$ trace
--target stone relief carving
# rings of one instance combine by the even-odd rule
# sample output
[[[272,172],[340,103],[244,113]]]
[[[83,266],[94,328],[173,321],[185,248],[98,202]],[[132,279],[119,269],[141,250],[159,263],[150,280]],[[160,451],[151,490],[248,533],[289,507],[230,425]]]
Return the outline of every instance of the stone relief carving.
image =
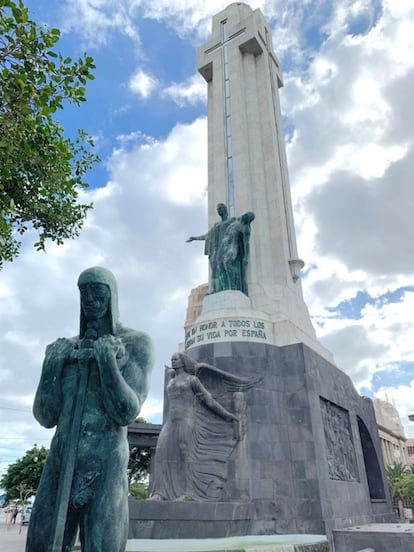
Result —
[[[172,356],[172,368],[166,367],[166,400],[164,422],[158,441],[155,456],[150,488],[150,500],[218,500],[227,478],[228,464],[229,459],[238,442],[244,439],[246,428],[246,403],[245,394],[258,380],[238,377],[205,363],[198,363],[183,353],[177,353]]]
[[[327,456],[329,471],[329,475],[331,479],[345,481],[355,481],[359,480],[355,451],[351,431],[349,416],[347,411],[335,404],[321,397],[320,401],[327,451]]]

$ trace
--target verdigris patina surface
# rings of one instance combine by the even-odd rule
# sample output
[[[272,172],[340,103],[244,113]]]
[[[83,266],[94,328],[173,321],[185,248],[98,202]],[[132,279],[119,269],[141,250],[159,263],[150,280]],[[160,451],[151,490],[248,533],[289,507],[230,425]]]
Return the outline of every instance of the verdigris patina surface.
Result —
[[[228,211],[226,205],[220,202],[217,206],[217,212],[222,220],[214,224],[210,230],[205,234],[198,236],[192,236],[186,241],[189,242],[196,240],[205,240],[205,246],[204,253],[208,256],[211,269],[210,284],[209,292],[214,293],[222,290],[220,279],[220,275],[223,273],[220,255],[220,248],[226,228],[235,218],[228,218]]]
[[[78,280],[81,308],[79,336],[74,338],[59,338],[47,347],[41,377],[34,404],[34,416],[44,427],[56,429],[35,501],[27,538],[26,552],[71,552],[79,528],[82,552],[124,552],[127,540],[128,522],[127,488],[127,466],[129,453],[126,426],[136,418],[147,394],[153,361],[152,342],[146,334],[123,327],[118,321],[118,299],[116,282],[112,273],[101,267],[93,267],[82,272]]]
[[[220,248],[220,256],[222,259],[223,269],[221,273],[222,288],[225,290],[239,290],[248,295],[246,271],[249,257],[250,225],[255,217],[254,212],[247,212],[240,217],[233,220],[226,229]]]
[[[167,367],[166,390],[165,421],[158,440],[151,483],[151,500],[218,500],[227,478],[227,462],[237,443],[244,438],[246,423],[246,408],[244,393],[255,384],[257,380],[238,377],[205,363],[197,363],[184,353],[176,353],[171,357],[172,368]],[[209,390],[214,387],[221,390],[220,402]]]
[[[217,204],[217,212],[221,218],[220,222],[215,223],[206,234],[199,236],[192,236],[186,241],[205,240],[205,253],[208,257],[211,269],[209,293],[214,293],[226,290],[239,290],[247,295],[247,284],[246,271],[249,255],[250,225],[255,217],[254,213],[248,212],[240,217],[229,218],[226,204],[221,203]]]

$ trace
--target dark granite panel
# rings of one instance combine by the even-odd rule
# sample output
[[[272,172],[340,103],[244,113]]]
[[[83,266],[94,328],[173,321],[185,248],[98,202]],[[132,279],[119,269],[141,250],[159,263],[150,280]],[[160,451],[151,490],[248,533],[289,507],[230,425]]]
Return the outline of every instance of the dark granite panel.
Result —
[[[285,391],[285,403],[287,408],[301,408],[308,407],[309,403],[309,399],[307,391],[304,387],[291,392],[290,390]]]
[[[277,519],[276,522],[276,533],[279,534],[295,534],[298,532],[296,522],[296,520],[292,518],[288,519]]]
[[[228,463],[228,478],[222,495],[223,507],[215,511],[215,503],[205,502],[163,504],[163,514],[155,512],[158,504],[140,513],[133,507],[130,521],[146,527],[145,531],[179,538],[174,528],[174,523],[180,527],[177,531],[183,537],[200,530],[200,536],[238,534],[242,527],[246,534],[259,531],[323,533],[353,522],[357,524],[387,519],[391,514],[390,502],[372,503],[369,497],[357,419],[361,419],[370,433],[374,448],[379,447],[379,440],[375,433],[375,421],[372,404],[369,400],[359,397],[348,376],[307,347],[300,344],[280,348],[256,343],[225,343],[204,345],[190,350],[189,354],[201,362],[207,362],[233,374],[262,378],[246,393],[247,411],[247,432],[243,441],[237,446]],[[337,481],[329,478],[326,439],[320,405],[321,397],[348,412],[352,437],[361,482]],[[229,502],[242,499],[255,502],[255,513],[243,509],[243,502]],[[152,519],[160,527],[151,527]],[[228,525],[228,518],[236,520]]]
[[[257,500],[253,501],[255,509],[255,519],[264,520],[276,520],[278,508],[274,500],[264,499],[266,500]]]
[[[296,522],[297,528],[297,532],[301,534],[325,534],[326,532],[324,521],[320,519],[297,519]]]
[[[233,355],[233,350],[231,342],[225,342],[221,343],[214,343],[213,346],[214,356],[215,358],[224,357],[232,357]]]
[[[315,461],[315,451],[314,447],[313,442],[291,442],[290,444],[292,461],[302,460],[309,461]]]
[[[299,460],[295,462],[292,462],[292,473],[293,477],[295,480],[306,479],[306,465],[304,461],[303,460]]]
[[[293,497],[293,482],[290,477],[285,479],[278,476],[273,483],[275,491],[275,496],[280,497],[283,501],[287,497]]]
[[[254,500],[258,498],[265,500],[270,500],[274,498],[274,494],[273,479],[267,479],[253,478],[251,488],[251,494],[250,498]]]
[[[404,552],[413,552],[414,548],[414,534],[395,534],[383,532],[358,532],[334,531],[334,536],[335,552],[358,552],[365,548],[370,548],[378,552],[389,552],[393,551]]]
[[[319,498],[319,483],[317,479],[311,480],[300,480],[294,479],[294,488],[295,496],[299,498]]]
[[[299,499],[296,500],[296,506],[297,518],[312,519],[322,519],[322,515],[320,502],[319,498],[316,496],[311,498]]]

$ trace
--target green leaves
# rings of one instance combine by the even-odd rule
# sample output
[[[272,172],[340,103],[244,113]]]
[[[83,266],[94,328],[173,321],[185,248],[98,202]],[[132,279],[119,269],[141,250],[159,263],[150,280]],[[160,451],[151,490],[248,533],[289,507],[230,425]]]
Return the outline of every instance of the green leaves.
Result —
[[[142,483],[147,481],[149,476],[150,466],[150,462],[151,458],[149,449],[143,449],[135,447],[130,450],[128,469],[128,478],[130,486],[135,483],[141,482]]]
[[[23,457],[12,464],[10,464],[6,472],[0,480],[0,486],[6,490],[8,500],[24,499],[31,494],[35,494],[39,484],[41,475],[46,459],[48,451],[45,447],[39,447],[35,444],[32,448],[27,451]]]
[[[394,499],[402,499],[403,497],[410,498],[414,498],[414,466],[409,467],[401,463],[396,463],[387,468],[386,472],[391,494]]]
[[[11,261],[19,253],[20,237],[30,228],[37,230],[39,238],[34,247],[44,251],[48,238],[60,245],[64,239],[77,237],[91,205],[78,204],[78,189],[89,186],[83,179],[85,174],[99,158],[93,153],[93,141],[84,131],[80,131],[74,142],[65,137],[63,128],[53,119],[53,115],[67,102],[78,105],[86,100],[86,81],[94,78],[92,71],[95,67],[92,57],[86,55],[76,61],[53,50],[60,37],[60,29],[49,29],[39,26],[29,18],[29,13],[22,1],[2,0],[0,7],[0,252],[0,269],[4,261]]]

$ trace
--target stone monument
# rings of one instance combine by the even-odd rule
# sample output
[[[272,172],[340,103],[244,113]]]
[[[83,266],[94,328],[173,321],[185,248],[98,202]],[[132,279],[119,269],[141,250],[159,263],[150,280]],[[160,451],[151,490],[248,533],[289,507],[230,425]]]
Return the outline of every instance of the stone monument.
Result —
[[[195,469],[187,464],[194,462],[200,452],[224,464],[219,485],[212,470],[202,469],[203,486],[215,492],[192,492],[186,501],[181,492],[154,497],[163,499],[131,504],[130,536],[157,538],[211,537],[276,533],[331,534],[334,529],[362,523],[393,521],[372,402],[358,395],[349,377],[335,366],[332,355],[318,342],[303,298],[299,273],[303,265],[297,252],[278,93],[282,80],[280,65],[273,50],[270,30],[260,11],[241,3],[233,3],[213,18],[212,38],[198,50],[198,68],[208,84],[208,167],[209,233],[191,239],[205,240],[210,263],[210,283],[201,314],[187,329],[184,347],[194,366],[210,365],[210,376],[221,377],[221,384],[201,383],[211,399],[225,408],[225,414],[211,413],[214,418],[206,423],[211,428],[227,415],[227,431],[233,415],[233,424],[243,428],[224,455],[221,449],[222,440],[207,433],[197,415],[190,416],[191,423],[185,432],[184,453],[173,458],[188,475]],[[224,381],[231,377],[254,382],[231,403],[224,402]],[[225,254],[233,237],[239,252],[231,257],[242,263],[244,274],[236,267],[237,277],[231,274],[231,262]],[[243,214],[254,213],[256,218],[248,217],[248,233],[243,234]],[[163,439],[160,454],[163,462],[169,462]],[[248,243],[247,256],[240,255],[240,243]],[[167,374],[166,413],[170,393]],[[202,432],[206,440],[199,442],[197,432]],[[217,222],[216,205],[222,222]]]
[[[82,272],[78,281],[81,308],[79,337],[59,338],[47,347],[41,378],[34,401],[34,415],[41,425],[48,428],[56,427],[34,505],[27,536],[26,552],[71,552],[79,529],[82,552],[124,552],[127,540],[128,524],[128,493],[127,470],[129,451],[127,437],[127,425],[137,417],[147,394],[153,361],[152,344],[147,335],[122,326],[119,322],[117,286],[113,273],[101,267],[93,267]]]

